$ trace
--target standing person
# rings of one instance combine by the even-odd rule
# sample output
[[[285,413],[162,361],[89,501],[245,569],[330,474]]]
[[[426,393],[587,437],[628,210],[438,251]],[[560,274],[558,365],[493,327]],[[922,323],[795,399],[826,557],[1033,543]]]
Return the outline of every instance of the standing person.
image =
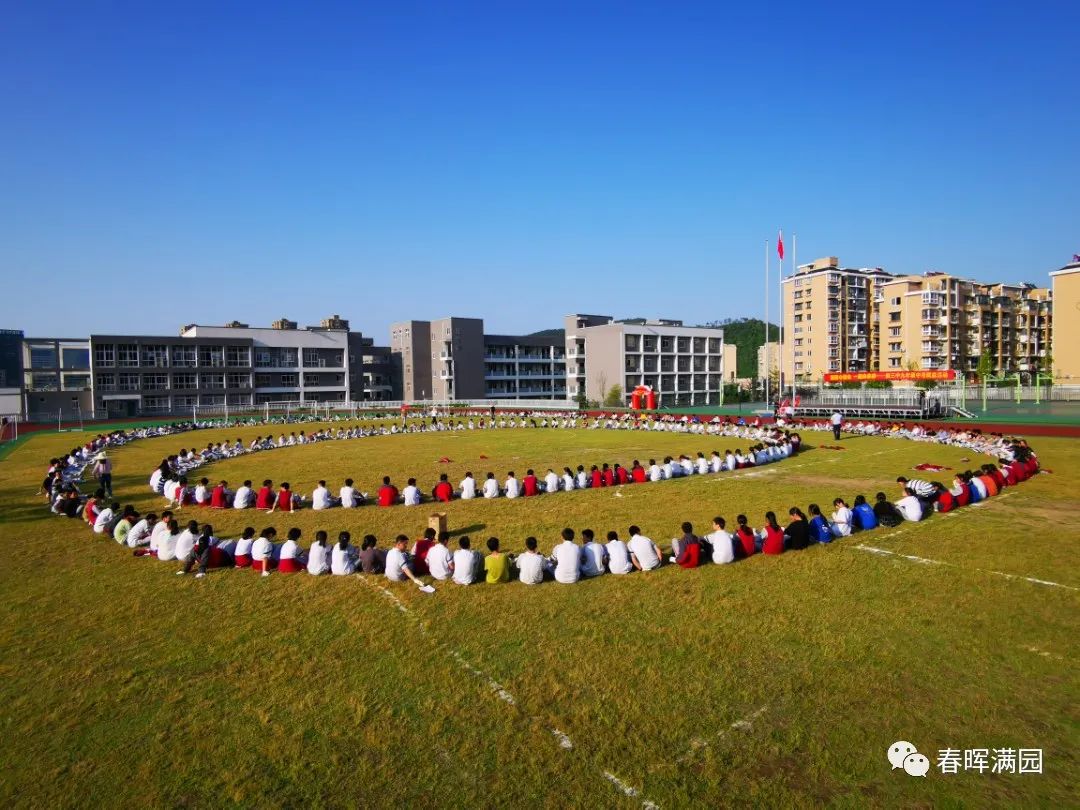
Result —
[[[110,500],[113,496],[112,487],[112,462],[104,450],[96,456],[92,473],[98,481],[100,487],[104,489]]]
[[[562,530],[562,542],[555,546],[550,558],[555,567],[554,576],[556,581],[563,584],[573,584],[579,581],[580,575],[581,549],[575,541],[575,534],[573,530],[567,527]]]
[[[841,428],[843,420],[843,416],[840,410],[835,410],[830,417],[830,421],[835,441],[840,441]]]
[[[731,534],[726,531],[726,520],[721,516],[715,516],[712,522],[713,531],[706,537],[712,547],[712,560],[714,564],[724,564],[733,562],[735,558],[735,541]]]
[[[436,580],[445,581],[451,577],[451,553],[447,546],[449,533],[444,531],[439,533],[437,541],[427,552],[425,561],[430,575]]]
[[[582,532],[583,544],[580,557],[580,572],[582,577],[589,578],[605,574],[608,557],[605,546],[596,540],[593,530],[585,528]]]
[[[486,541],[489,552],[484,561],[484,568],[487,584],[496,584],[509,582],[511,563],[507,555],[500,551],[500,543],[497,537],[491,537]]]
[[[643,571],[656,570],[661,564],[661,551],[651,539],[641,534],[640,528],[633,524],[629,529],[630,540],[628,546],[631,553],[631,560],[636,569]]]
[[[547,566],[546,561],[537,551],[537,539],[531,536],[525,539],[526,550],[514,560],[514,564],[519,570],[519,581],[528,585],[533,585],[542,583]]]
[[[327,536],[327,531],[320,530],[316,532],[314,542],[308,552],[307,570],[310,575],[317,576],[328,573],[329,569],[329,557],[328,550],[326,546]]]

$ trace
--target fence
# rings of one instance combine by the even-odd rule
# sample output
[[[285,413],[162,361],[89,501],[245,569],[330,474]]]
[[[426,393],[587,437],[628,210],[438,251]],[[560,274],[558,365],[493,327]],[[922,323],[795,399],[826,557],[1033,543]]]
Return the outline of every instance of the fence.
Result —
[[[913,406],[923,402],[937,402],[946,407],[981,399],[984,393],[980,385],[963,386],[943,386],[925,390],[913,388],[893,389],[812,389],[799,391],[802,404],[847,406],[866,405],[895,406]],[[1027,401],[1080,402],[1080,385],[1027,386],[1005,385],[985,388],[986,399],[994,401]]]

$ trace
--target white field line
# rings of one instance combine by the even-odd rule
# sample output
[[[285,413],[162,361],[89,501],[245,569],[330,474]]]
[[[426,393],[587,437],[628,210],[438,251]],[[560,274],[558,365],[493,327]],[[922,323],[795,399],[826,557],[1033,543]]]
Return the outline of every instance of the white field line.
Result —
[[[711,740],[699,738],[692,740],[690,750],[676,761],[681,765],[690,759],[700,751],[720,741],[732,731],[749,731],[753,726],[753,722],[767,711],[768,706],[763,706],[748,715],[733,722],[726,728],[714,735]]]
[[[1064,656],[1046,651],[1033,646],[1023,648],[1027,651],[1040,656],[1041,657],[1045,657],[1060,661],[1064,660]]]
[[[1040,585],[1075,591],[1080,591],[1077,587],[1042,579],[979,568],[968,568],[944,561],[924,558],[861,544],[852,547],[853,548],[879,555],[887,555],[905,559],[922,564],[928,564],[941,565],[990,574],[1012,580],[1021,580]]]
[[[443,642],[436,642],[437,648],[452,658],[463,669],[478,679],[487,683],[488,687],[502,700],[508,704],[517,707],[524,714],[512,693],[487,673],[471,664],[458,650],[451,648]],[[377,591],[388,600],[411,622],[416,626],[422,635],[427,635],[427,629],[423,622],[413,617],[408,608],[392,591],[371,581],[363,574],[356,575],[365,585]],[[659,805],[641,796],[639,791],[606,771],[603,776],[627,796],[640,799],[645,810],[659,810]],[[556,741],[560,749],[567,751],[574,749],[574,743],[569,736],[557,728],[546,726],[541,718],[531,715],[523,715],[530,723],[544,727]]]

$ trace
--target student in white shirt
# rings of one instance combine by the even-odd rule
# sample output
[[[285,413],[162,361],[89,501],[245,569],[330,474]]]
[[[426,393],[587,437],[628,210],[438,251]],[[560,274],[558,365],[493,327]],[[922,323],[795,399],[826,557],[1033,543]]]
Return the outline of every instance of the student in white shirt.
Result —
[[[710,471],[709,464],[703,453],[699,452],[696,462],[696,470],[698,474],[706,474]]]
[[[444,581],[451,577],[451,553],[447,547],[448,533],[440,532],[437,541],[429,550],[425,559],[430,574],[435,580]]]
[[[170,561],[175,560],[175,550],[177,538],[179,534],[179,527],[176,519],[170,519],[165,530],[159,535],[157,543],[157,559],[163,561]]]
[[[151,534],[157,523],[157,516],[153,513],[149,513],[143,518],[135,523],[129,531],[125,540],[126,544],[129,548],[136,548],[149,543]]]
[[[454,552],[452,561],[453,567],[453,581],[460,585],[472,585],[476,580],[476,554],[470,549],[471,543],[469,536],[462,536],[459,540],[459,549]]]
[[[350,545],[351,534],[343,530],[339,535],[339,541],[334,546],[331,553],[331,574],[342,576],[355,574],[357,555],[356,548]]]
[[[489,471],[483,486],[483,498],[488,499],[497,498],[499,495],[499,487],[493,473]],[[457,552],[455,552],[456,557]]]
[[[99,512],[93,526],[93,531],[98,534],[111,533],[110,524],[112,524],[120,507],[120,503],[114,501],[110,506],[103,509]]]
[[[342,508],[356,508],[358,505],[358,498],[357,493],[353,485],[353,479],[347,478],[339,491],[340,501]]]
[[[313,490],[312,497],[312,508],[316,510],[322,510],[331,508],[338,505],[339,501],[332,497],[326,485],[325,480],[320,480],[317,487]]]
[[[841,497],[834,500],[834,507],[836,510],[831,517],[830,527],[835,537],[850,536],[852,532],[852,512]]]
[[[581,532],[584,543],[581,549],[580,560],[580,575],[587,578],[603,575],[606,571],[607,553],[604,545],[595,540],[594,532],[590,529],[586,529]]]
[[[610,530],[607,534],[607,542],[605,548],[610,573],[620,575],[628,574],[635,569],[630,558],[629,551],[625,543],[619,539],[617,532]]]
[[[421,494],[419,488],[417,487],[415,478],[408,478],[406,487],[402,490],[402,496],[404,505],[409,506],[419,505],[421,501]]]
[[[149,480],[149,485],[152,491],[159,493],[161,492],[163,473],[162,469],[160,468],[155,469]]]
[[[311,575],[317,576],[328,573],[329,569],[329,557],[328,550],[326,546],[327,535],[326,531],[321,530],[316,532],[314,542],[308,551],[307,571]]]
[[[723,467],[723,460],[718,452],[714,451],[711,457],[709,467],[711,473],[718,473],[722,471]]]
[[[181,563],[187,563],[193,554],[196,539],[199,534],[199,524],[193,520],[188,522],[187,527],[176,536],[175,542],[173,550],[174,558]]]
[[[537,541],[535,537],[530,536],[525,539],[526,551],[515,558],[514,563],[519,572],[519,581],[528,585],[542,584],[548,566],[546,560],[536,551]]]
[[[565,527],[562,531],[562,542],[554,547],[551,557],[554,567],[554,577],[557,582],[564,584],[575,584],[580,578],[581,549],[574,540],[575,534],[573,530]]]
[[[545,477],[545,491],[548,493],[553,493],[559,491],[559,477],[550,467]]]
[[[299,545],[302,534],[301,529],[294,527],[288,530],[286,541],[281,545],[278,556],[278,570],[283,573],[296,573],[305,569],[306,562],[303,550]]]
[[[151,554],[156,554],[160,537],[169,532],[169,521],[173,519],[173,515],[171,511],[166,510],[162,514],[160,518],[151,531],[148,549]]]
[[[513,472],[510,471],[504,485],[505,497],[512,499],[519,497],[521,493],[520,483],[516,478]]]
[[[586,489],[589,485],[589,479],[583,465],[578,465],[576,475],[576,488],[581,489]]]
[[[251,566],[251,551],[255,537],[255,529],[252,527],[246,527],[243,531],[242,536],[236,542],[234,550],[234,559],[236,567],[241,568],[246,568]]]
[[[571,470],[569,467],[565,467],[564,472],[561,478],[562,485],[562,489],[568,493],[576,488],[575,480]]]
[[[402,533],[396,537],[394,546],[387,553],[385,563],[385,575],[388,580],[397,582],[409,579],[420,588],[426,590],[434,590],[427,586],[413,573],[411,556],[406,549],[410,538]]]
[[[476,497],[476,482],[471,472],[466,472],[464,479],[459,484],[461,499],[472,499]]]
[[[651,539],[642,535],[637,525],[632,525],[629,529],[630,540],[628,546],[634,566],[640,570],[645,571],[656,569],[661,565],[661,557],[660,550]]]
[[[650,459],[650,464],[648,472],[648,477],[650,482],[657,482],[664,479],[663,471],[657,463],[655,459]]]
[[[907,521],[917,522],[923,518],[923,506],[919,499],[914,493],[910,487],[905,487],[905,496],[895,503],[897,508]]]
[[[725,529],[726,523],[724,517],[718,516],[713,518],[713,531],[705,536],[712,548],[712,561],[716,564],[724,564],[734,562],[734,553],[733,538]]]
[[[194,500],[196,505],[208,505],[210,501],[210,495],[209,480],[206,478],[202,478],[195,487],[194,494]]]
[[[239,487],[234,495],[233,502],[234,509],[245,509],[254,506],[255,494],[250,480],[245,480],[240,488]]]
[[[253,570],[260,571],[263,577],[269,576],[274,553],[274,540],[276,536],[276,530],[270,526],[264,530],[258,539],[253,543],[251,548],[252,566]]]

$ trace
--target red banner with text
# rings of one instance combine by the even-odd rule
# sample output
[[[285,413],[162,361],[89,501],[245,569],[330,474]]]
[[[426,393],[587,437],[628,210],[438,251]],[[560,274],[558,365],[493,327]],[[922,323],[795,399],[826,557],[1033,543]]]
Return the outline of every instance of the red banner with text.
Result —
[[[824,383],[867,382],[894,381],[950,381],[956,379],[956,371],[952,369],[938,369],[932,370],[876,371],[828,373],[824,374]]]

